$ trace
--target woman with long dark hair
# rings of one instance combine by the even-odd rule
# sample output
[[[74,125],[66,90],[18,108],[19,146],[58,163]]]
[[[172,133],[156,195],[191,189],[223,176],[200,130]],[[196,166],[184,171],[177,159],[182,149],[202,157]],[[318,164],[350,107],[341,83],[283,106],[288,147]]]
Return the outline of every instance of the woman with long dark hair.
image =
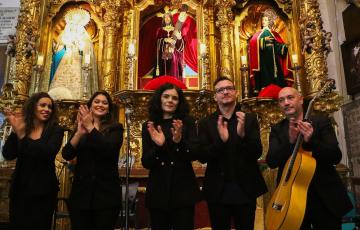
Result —
[[[103,91],[98,91],[93,94],[86,105],[81,105],[78,112],[77,119],[77,129],[73,136],[63,149],[62,154],[63,158],[67,160],[77,159],[71,193],[69,199],[69,207],[72,230],[85,229],[107,230],[114,229],[120,211],[121,203],[121,188],[118,170],[118,158],[123,139],[123,129],[122,125],[112,119],[113,104],[111,98],[107,92]]]
[[[142,161],[142,165],[150,171],[146,191],[146,206],[149,210],[150,214],[151,226],[152,230],[190,230],[194,229],[194,210],[195,204],[200,198],[200,193],[192,166],[191,162],[197,159],[198,145],[195,122],[188,114],[189,110],[182,91],[174,85],[166,83],[157,90],[151,99],[149,105],[149,120],[143,124],[142,131],[143,150]]]
[[[26,102],[21,113],[17,113],[12,111],[5,111],[6,117],[12,128],[12,132],[6,141],[3,150],[3,155],[6,160],[10,160],[17,159],[15,170],[11,181],[10,198],[10,223],[12,229],[51,229],[52,218],[57,202],[57,195],[59,188],[55,170],[55,158],[61,146],[63,137],[63,131],[58,125],[56,119],[56,111],[54,101],[47,93],[41,92],[32,95]]]

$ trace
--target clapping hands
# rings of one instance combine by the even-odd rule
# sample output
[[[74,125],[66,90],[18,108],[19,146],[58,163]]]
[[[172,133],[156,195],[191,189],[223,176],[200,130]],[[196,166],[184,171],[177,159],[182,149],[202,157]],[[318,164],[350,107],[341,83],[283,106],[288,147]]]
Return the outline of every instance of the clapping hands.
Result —
[[[159,146],[163,146],[165,142],[165,136],[162,130],[160,125],[158,125],[155,129],[154,124],[154,122],[150,121],[147,124],[147,128],[151,138],[155,143],[155,144]]]
[[[20,112],[16,112],[6,109],[4,112],[7,121],[8,121],[12,128],[15,133],[19,139],[22,139],[25,135],[25,123],[23,114]]]
[[[181,120],[173,120],[173,124],[172,122],[173,127],[171,129],[171,133],[172,131],[173,138],[172,138],[175,143],[179,143],[181,141],[182,135],[182,130],[183,124]]]
[[[86,105],[80,105],[79,110],[77,116],[77,121],[78,125],[77,128],[77,132],[82,135],[90,132],[95,127],[94,124],[94,120],[92,112],[90,111]]]
[[[159,125],[156,127],[155,128],[154,122],[150,121],[147,124],[147,128],[151,138],[155,143],[155,144],[159,146],[163,146],[165,142],[165,136],[160,125]],[[173,120],[171,131],[172,135],[172,139],[175,143],[179,143],[181,141],[182,137],[182,130],[183,124],[181,120]]]

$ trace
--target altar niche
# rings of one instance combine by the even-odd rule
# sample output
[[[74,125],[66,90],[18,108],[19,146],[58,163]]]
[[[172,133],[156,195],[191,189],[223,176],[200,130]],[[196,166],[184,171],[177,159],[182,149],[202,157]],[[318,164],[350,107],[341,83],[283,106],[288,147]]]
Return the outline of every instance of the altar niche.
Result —
[[[291,21],[276,5],[266,4],[248,4],[235,18],[235,40],[236,44],[235,49],[236,56],[235,61],[238,66],[247,65],[249,72],[247,79],[243,79],[242,85],[243,91],[248,92],[248,95],[243,95],[244,98],[250,97],[263,96],[264,89],[271,84],[269,90],[276,89],[275,85],[279,87],[292,86],[294,82],[294,75],[292,70],[291,55],[295,53],[297,46],[292,39],[291,34]],[[265,92],[265,97],[271,97],[273,94]],[[241,75],[240,68],[237,68],[238,74]]]
[[[159,7],[149,6],[140,13],[141,16],[139,28],[139,46],[138,69],[138,88],[141,89],[151,79],[161,76],[172,76],[186,84],[189,89],[198,89],[199,84],[198,75],[198,40],[196,18],[196,12],[184,4],[180,10],[174,7],[164,6]]]
[[[85,3],[81,3],[69,2],[60,7],[57,13],[51,20],[51,32],[48,38],[48,51],[47,60],[45,66],[45,76],[41,82],[43,90],[48,90],[50,95],[55,99],[79,100],[88,98],[94,92],[98,90],[98,73],[100,68],[98,64],[99,51],[98,47],[99,39],[103,35],[102,31],[98,25],[98,20],[89,4]]]

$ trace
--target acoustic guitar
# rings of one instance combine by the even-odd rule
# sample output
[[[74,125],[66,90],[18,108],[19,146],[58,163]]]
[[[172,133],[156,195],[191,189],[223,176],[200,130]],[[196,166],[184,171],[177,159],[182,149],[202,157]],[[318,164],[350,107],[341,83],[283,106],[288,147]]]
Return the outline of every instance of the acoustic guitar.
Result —
[[[295,230],[300,229],[305,213],[307,197],[307,191],[314,174],[316,166],[316,161],[312,156],[311,152],[304,151],[301,147],[303,140],[303,135],[298,135],[294,149],[290,157],[286,163],[282,174],[280,182],[273,195],[268,205],[265,217],[265,229],[270,230]],[[325,93],[334,89],[335,81],[331,79],[328,79],[320,91],[312,99],[309,104],[304,120],[308,120],[315,100],[320,97]]]

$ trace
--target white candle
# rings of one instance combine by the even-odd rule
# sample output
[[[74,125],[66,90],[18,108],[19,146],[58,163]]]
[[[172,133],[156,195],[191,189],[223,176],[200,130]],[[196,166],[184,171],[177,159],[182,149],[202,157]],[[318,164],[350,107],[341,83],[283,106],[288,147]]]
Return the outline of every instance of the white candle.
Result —
[[[128,48],[128,52],[129,56],[134,56],[135,54],[135,40],[131,42],[130,41]]]
[[[85,55],[84,64],[89,65],[90,63],[90,54],[87,54]]]
[[[296,54],[292,54],[292,61],[293,65],[299,64],[298,63],[298,55]]]
[[[248,64],[247,60],[247,56],[245,55],[243,56],[241,56],[241,64],[243,65],[247,65]]]
[[[41,66],[43,65],[44,61],[44,56],[40,54],[38,56],[36,65]]]
[[[207,48],[205,43],[200,43],[200,55],[202,56],[206,54],[206,48]]]

